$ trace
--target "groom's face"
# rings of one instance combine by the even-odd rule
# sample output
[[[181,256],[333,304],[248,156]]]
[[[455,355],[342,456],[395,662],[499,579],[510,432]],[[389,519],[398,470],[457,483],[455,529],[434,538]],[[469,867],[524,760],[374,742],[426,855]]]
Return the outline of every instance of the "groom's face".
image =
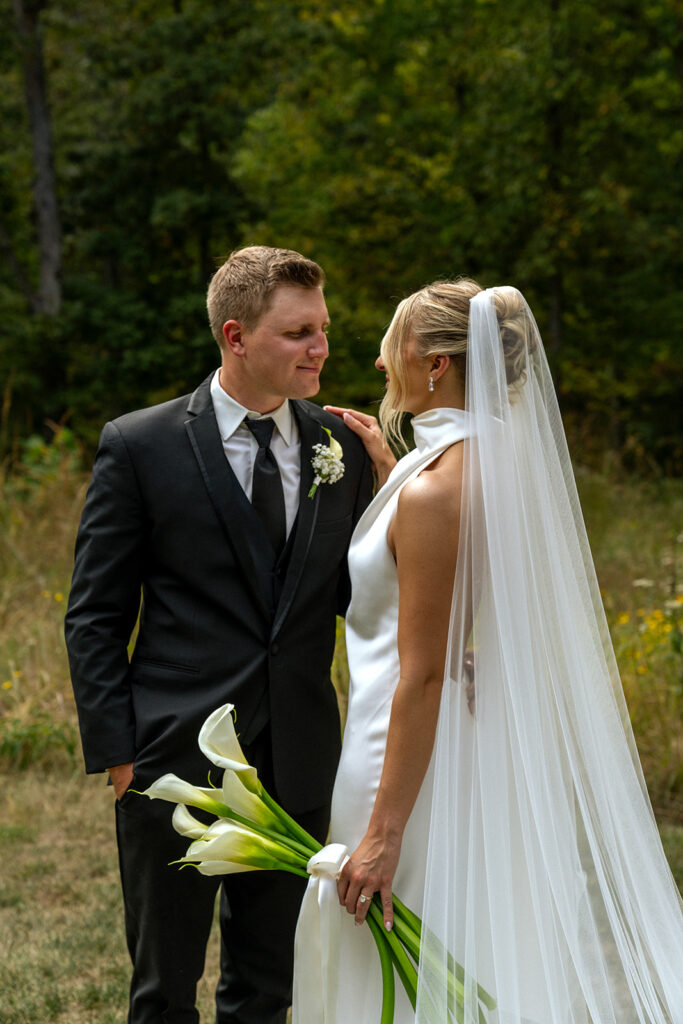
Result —
[[[319,376],[329,352],[327,337],[329,317],[321,288],[308,288],[286,285],[277,288],[266,311],[251,331],[243,330],[241,338],[243,349],[242,369],[246,376],[250,389],[258,393],[262,401],[274,408],[286,398],[308,398],[318,393],[320,385]]]

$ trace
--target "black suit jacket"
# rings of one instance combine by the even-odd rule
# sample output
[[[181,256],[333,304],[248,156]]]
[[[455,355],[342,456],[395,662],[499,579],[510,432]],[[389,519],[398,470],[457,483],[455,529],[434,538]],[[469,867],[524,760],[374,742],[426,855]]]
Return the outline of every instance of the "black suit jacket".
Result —
[[[120,417],[103,429],[77,540],[75,567],[66,622],[66,636],[87,772],[134,760],[137,784],[146,784],[168,770],[204,786],[210,766],[197,747],[198,730],[208,714],[224,702],[235,703],[239,737],[247,745],[270,719],[274,774],[279,798],[293,812],[304,812],[329,801],[340,748],[340,729],[335,694],[329,679],[337,613],[344,614],[349,595],[346,555],[351,532],[371,497],[371,466],[357,437],[336,417],[309,402],[292,401],[301,439],[301,497],[285,574],[276,582],[279,599],[273,612],[273,580],[260,523],[226,460],[211,401],[209,377],[192,395]],[[313,481],[312,445],[329,440],[322,426],[329,427],[344,449],[345,474],[335,485],[320,485],[313,499],[306,497]],[[139,630],[131,658],[127,649],[139,615]]]

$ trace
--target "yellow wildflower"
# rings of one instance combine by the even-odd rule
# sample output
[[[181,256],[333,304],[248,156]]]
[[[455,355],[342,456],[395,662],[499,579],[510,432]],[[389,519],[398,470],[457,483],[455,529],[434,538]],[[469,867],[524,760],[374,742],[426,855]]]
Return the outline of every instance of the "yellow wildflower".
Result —
[[[55,592],[54,597],[55,601],[60,602],[64,601],[63,600],[63,594],[60,592]]]
[[[629,613],[625,612],[619,615],[616,620],[617,625],[623,625],[629,622],[630,618]]]
[[[12,684],[11,680],[5,680],[2,684],[2,689],[5,690],[9,690],[11,689],[13,684]]]

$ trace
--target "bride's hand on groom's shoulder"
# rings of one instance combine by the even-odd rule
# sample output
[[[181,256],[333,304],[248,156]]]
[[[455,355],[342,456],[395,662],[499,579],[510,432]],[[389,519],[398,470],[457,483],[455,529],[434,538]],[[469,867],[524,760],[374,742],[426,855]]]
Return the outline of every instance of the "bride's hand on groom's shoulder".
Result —
[[[376,476],[378,489],[382,487],[397,461],[393,453],[385,441],[376,418],[370,415],[349,408],[326,405],[325,410],[334,414],[341,418],[348,428],[357,434],[363,443],[373,466]]]
[[[348,913],[353,915],[357,926],[365,922],[374,894],[379,891],[382,906],[384,926],[390,931],[393,926],[393,911],[392,892],[393,880],[399,858],[401,846],[400,840],[382,836],[375,836],[367,832],[361,843],[345,864],[338,880],[338,892],[340,904],[345,907]]]

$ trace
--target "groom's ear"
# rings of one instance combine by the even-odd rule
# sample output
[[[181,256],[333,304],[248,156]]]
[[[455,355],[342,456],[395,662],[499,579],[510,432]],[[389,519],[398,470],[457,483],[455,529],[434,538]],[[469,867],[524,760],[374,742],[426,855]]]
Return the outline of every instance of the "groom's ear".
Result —
[[[235,355],[240,356],[244,355],[244,346],[242,336],[242,327],[241,323],[235,320],[229,320],[223,326],[222,330],[227,348]]]

